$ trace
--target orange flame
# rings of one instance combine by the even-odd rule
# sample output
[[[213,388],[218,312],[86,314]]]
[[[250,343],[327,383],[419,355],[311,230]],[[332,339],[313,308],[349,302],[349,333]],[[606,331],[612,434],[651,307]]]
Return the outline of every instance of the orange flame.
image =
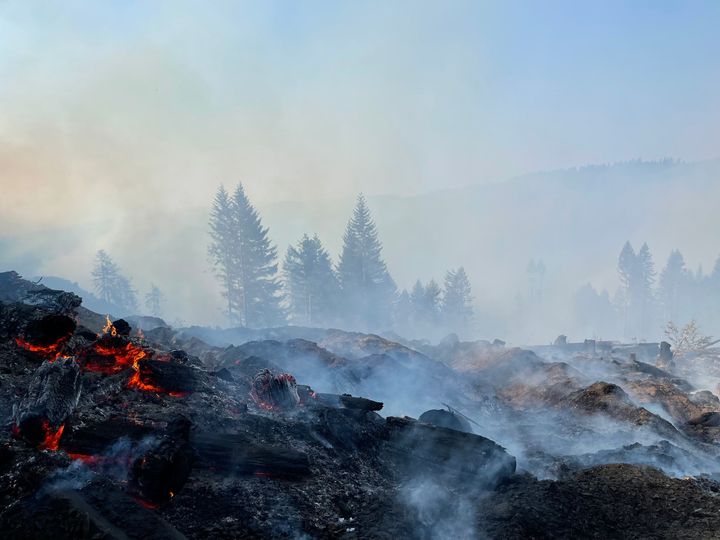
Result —
[[[43,449],[55,451],[59,449],[59,442],[61,437],[64,430],[64,424],[61,424],[57,430],[53,432],[47,420],[44,420],[42,425],[45,433],[45,438],[39,446],[40,449]]]
[[[116,329],[110,320],[108,315],[106,315],[106,323],[102,330],[102,335],[109,334],[115,336],[117,335],[117,331]]]

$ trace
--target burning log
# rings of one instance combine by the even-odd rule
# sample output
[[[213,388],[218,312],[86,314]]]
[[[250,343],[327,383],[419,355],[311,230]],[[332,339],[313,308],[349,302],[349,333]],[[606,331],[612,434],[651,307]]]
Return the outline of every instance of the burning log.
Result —
[[[80,368],[73,358],[68,357],[54,361],[47,360],[39,367],[30,383],[27,394],[21,401],[14,411],[15,433],[32,445],[50,449],[57,449],[66,419],[72,414],[79,401],[81,389]]]
[[[158,360],[147,359],[138,362],[138,369],[133,378],[137,380],[133,384],[131,380],[131,386],[135,386],[142,389],[178,395],[183,395],[196,390],[198,383],[198,375],[197,370],[187,365],[180,364],[173,362]]]
[[[23,332],[23,337],[16,338],[16,343],[21,347],[25,349],[42,355],[45,357],[53,360],[59,356],[63,348],[72,335],[76,327],[76,323],[72,318],[65,315],[51,314],[44,317],[30,321],[25,328]]]
[[[276,375],[269,370],[265,369],[254,377],[252,384],[251,397],[258,406],[266,410],[276,410],[293,409],[300,403],[300,399],[297,388],[297,383],[295,379],[291,374],[283,373]]]
[[[297,479],[311,475],[308,457],[304,453],[288,448],[265,445],[257,445],[248,440],[246,436],[239,434],[198,433],[193,435],[191,440],[193,448],[197,451],[201,466],[230,473],[274,477],[286,479]]]

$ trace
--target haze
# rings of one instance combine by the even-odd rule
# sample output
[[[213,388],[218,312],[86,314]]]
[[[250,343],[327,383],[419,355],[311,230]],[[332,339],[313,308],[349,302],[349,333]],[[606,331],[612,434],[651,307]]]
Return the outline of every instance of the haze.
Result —
[[[467,267],[479,313],[476,335],[526,341],[551,339],[569,324],[568,297],[586,282],[615,291],[617,254],[625,241],[650,244],[659,271],[673,248],[681,249],[690,268],[710,268],[720,252],[716,206],[720,196],[717,142],[720,138],[720,5],[716,2],[354,2],[37,2],[5,1],[0,8],[0,270],[16,269],[30,276],[61,275],[91,290],[90,270],[96,250],[107,249],[140,291],[157,282],[168,297],[167,311],[190,323],[223,324],[220,295],[206,255],[208,213],[217,185],[243,183],[281,254],[304,233],[318,233],[336,260],[356,193],[365,192],[376,220],[389,269],[400,288],[410,288],[415,280],[442,279],[445,269]],[[512,327],[512,305],[525,287],[527,261],[543,258],[555,298],[541,327],[532,333]],[[549,173],[517,179],[524,174],[640,159],[654,161],[666,158],[681,160],[658,168],[622,166],[611,173]]]

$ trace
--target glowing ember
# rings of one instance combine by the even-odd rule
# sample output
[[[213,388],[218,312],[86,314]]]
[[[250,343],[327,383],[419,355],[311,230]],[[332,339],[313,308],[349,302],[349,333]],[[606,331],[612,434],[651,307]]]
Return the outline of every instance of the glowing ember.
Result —
[[[40,449],[43,449],[55,451],[59,449],[59,442],[61,437],[64,430],[64,424],[59,426],[57,430],[53,432],[47,420],[43,420],[43,429],[46,435],[44,440],[39,446]]]
[[[291,374],[283,373],[275,375],[269,370],[265,369],[256,375],[253,380],[252,389],[250,393],[251,397],[258,407],[270,411],[275,411],[294,408],[300,403],[300,398],[298,394],[296,380]]]
[[[138,497],[134,497],[135,500],[144,508],[152,510],[157,509],[158,505],[149,502],[142,499]]]
[[[70,336],[64,336],[54,343],[47,345],[35,345],[21,338],[16,338],[16,344],[26,350],[40,354],[47,357],[50,361],[54,361],[60,354],[60,352]]]

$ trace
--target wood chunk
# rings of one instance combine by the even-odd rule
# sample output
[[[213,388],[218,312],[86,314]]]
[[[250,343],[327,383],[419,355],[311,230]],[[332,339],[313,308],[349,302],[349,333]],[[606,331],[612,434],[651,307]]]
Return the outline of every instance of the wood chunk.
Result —
[[[275,477],[286,479],[297,479],[305,477],[311,474],[309,461],[307,455],[294,449],[267,445],[258,445],[250,441],[243,434],[236,434],[196,433],[191,438],[191,444],[196,451],[200,461],[199,466],[231,473]]]
[[[183,393],[195,391],[199,384],[199,371],[187,365],[171,362],[149,359],[138,362],[141,381],[146,384],[150,384],[159,387],[168,392],[178,392]]]
[[[466,480],[489,487],[493,486],[514,474],[516,467],[516,460],[501,447],[491,440],[481,436],[418,422],[410,418],[387,417],[386,422],[389,432],[388,451],[395,457],[399,466],[412,474],[416,474],[420,469],[444,475],[453,474],[459,480]]]
[[[45,438],[61,429],[65,421],[74,411],[80,398],[81,387],[80,368],[73,358],[62,358],[55,361],[46,360],[36,371],[30,383],[27,394],[20,402],[15,411],[14,420],[21,437],[31,444],[36,445],[42,444]]]
[[[354,397],[348,394],[344,394],[339,397],[340,402],[345,408],[369,411],[380,411],[383,407],[383,403],[360,397]]]

